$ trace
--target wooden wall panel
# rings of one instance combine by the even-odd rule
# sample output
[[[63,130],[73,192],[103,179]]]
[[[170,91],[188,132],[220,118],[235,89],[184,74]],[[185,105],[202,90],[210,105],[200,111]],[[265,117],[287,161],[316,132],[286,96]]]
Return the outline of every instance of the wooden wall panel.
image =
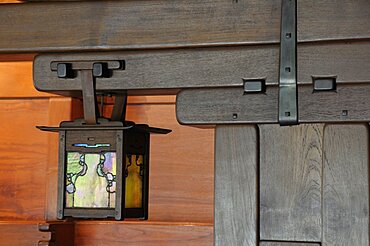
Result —
[[[0,58],[0,98],[19,98],[42,97],[55,97],[55,95],[40,92],[35,89],[33,85],[32,70],[32,62],[30,61],[3,62],[1,62],[1,55]]]
[[[46,165],[48,152],[48,139],[47,134],[36,129],[35,126],[47,124],[48,120],[48,99],[39,99],[37,100],[0,100],[0,127],[1,131],[0,148],[0,220],[41,220],[44,218]]]
[[[369,245],[369,142],[369,130],[368,125],[328,125],[325,129],[324,141],[323,198],[323,246],[340,245]]]
[[[317,242],[321,240],[322,223],[321,222],[321,198],[322,186],[321,182],[322,174],[322,147],[323,129],[324,125],[318,124],[316,125],[303,125],[291,127],[282,127],[278,125],[260,125],[260,236],[261,240],[292,241],[310,241]]]
[[[121,245],[138,246],[161,246],[165,245],[172,246],[209,246],[213,245],[213,226],[205,224],[179,224],[157,223],[131,223],[123,222],[119,223],[105,222],[77,222],[75,226],[75,244],[81,246],[93,246],[106,245],[117,246]]]

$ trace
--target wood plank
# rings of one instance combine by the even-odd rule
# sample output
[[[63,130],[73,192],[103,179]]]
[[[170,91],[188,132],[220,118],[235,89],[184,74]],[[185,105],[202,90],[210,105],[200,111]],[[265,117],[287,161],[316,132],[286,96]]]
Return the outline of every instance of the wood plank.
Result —
[[[244,94],[243,87],[227,88],[199,89],[188,89],[182,90],[177,96],[176,108],[177,118],[181,124],[200,125],[227,124],[256,123],[278,123],[278,87],[274,86],[267,86],[266,92],[257,94]],[[370,122],[370,105],[369,101],[370,87],[370,83],[362,84],[358,83],[350,84],[338,84],[335,91],[313,93],[313,85],[302,85],[298,86],[299,123],[334,122]]]
[[[278,63],[279,51],[278,46],[272,46],[255,46],[235,47],[213,48],[191,49],[177,49],[158,51],[134,52],[123,52],[59,54],[53,54],[40,56],[36,57],[34,65],[34,81],[36,88],[42,91],[53,91],[74,90],[81,91],[80,75],[73,79],[59,79],[55,72],[51,71],[50,64],[53,60],[61,62],[65,61],[94,60],[125,60],[126,66],[126,70],[115,70],[112,78],[102,78],[96,80],[96,89],[106,91],[130,89],[130,90],[157,89],[173,89],[195,87],[243,86],[243,78],[266,78],[267,83],[276,83],[278,76]]]
[[[62,2],[56,4],[51,1],[46,1],[30,4],[13,4],[0,6],[0,11],[7,14],[0,15],[0,32],[4,34],[0,42],[0,52],[29,52],[92,50],[135,49],[166,47],[187,47],[217,45],[235,45],[257,43],[279,43],[280,19],[280,1],[267,0],[261,1],[228,1],[224,0],[210,1],[177,1],[173,3],[163,0],[154,2],[148,0],[144,1],[98,1]],[[354,3],[350,0],[338,1],[334,0],[313,2],[309,0],[299,0],[298,5],[298,42],[307,42],[327,40],[370,39],[370,15],[368,11],[370,4],[367,0],[359,0]],[[22,19],[18,16],[22,12]],[[63,16],[58,14],[64,12]]]
[[[323,245],[369,245],[369,129],[367,125],[329,125],[325,127],[324,138],[324,158],[323,181],[324,192],[323,201]]]
[[[38,241],[46,241],[51,240],[51,232],[40,232],[38,229],[38,225],[43,221],[0,221],[0,233],[1,237],[0,244],[2,246],[14,245],[31,246],[38,245]]]
[[[206,224],[187,224],[165,223],[148,223],[144,222],[138,223],[133,223],[121,222],[117,223],[107,222],[76,222],[75,229],[75,242],[78,242],[78,245],[85,246],[95,245],[100,244],[97,242],[104,242],[105,245],[119,246],[120,245],[131,245],[156,246],[165,245],[188,246],[209,246],[213,245],[213,226]]]
[[[169,2],[165,0],[156,1],[147,0],[143,1],[99,1],[65,2],[56,3],[50,2],[44,2],[29,4],[18,4],[0,5],[0,24],[0,32],[2,36],[0,43],[0,52],[60,51],[130,49],[168,47],[199,46],[206,45],[264,43],[269,42],[278,42],[279,38],[280,18],[280,1],[270,0],[233,1],[223,0],[214,0],[198,1],[194,0]]]
[[[37,91],[33,85],[32,70],[32,61],[19,61],[15,62],[0,62],[0,98],[20,98],[43,97],[55,97],[55,95],[44,93]]]
[[[2,113],[0,115],[0,127],[1,131],[0,148],[0,220],[44,220],[46,168],[47,158],[48,138],[46,133],[42,132],[35,128],[36,125],[46,125],[48,121],[48,99],[42,99],[38,100],[0,100],[0,108]]]
[[[307,0],[298,0],[297,8],[298,24],[298,40],[307,42],[317,40],[330,40],[353,39],[368,39],[370,36],[370,12],[368,11],[370,8],[370,2],[367,0],[358,0],[354,1],[350,0],[343,0],[339,1],[335,0],[319,0],[315,1]]]
[[[323,124],[316,125],[303,125],[292,127],[281,127],[277,125],[260,125],[260,235],[260,240],[295,241],[312,241],[317,242],[321,240],[321,203],[322,153]]]
[[[215,245],[246,245],[255,246],[257,243],[257,210],[258,212],[257,203],[257,150],[257,131],[255,127],[251,126],[217,126],[216,131],[215,166]]]
[[[370,63],[370,41],[362,42],[345,42],[329,43],[307,44],[298,44],[297,51],[298,72],[297,74],[299,83],[312,83],[312,76],[327,76],[329,75],[338,77],[336,79],[337,83],[357,83],[370,82],[370,71],[369,67]],[[370,22],[368,28],[370,31]]]
[[[301,243],[293,242],[263,242],[263,241],[259,243],[259,246],[320,246],[320,243],[307,243],[299,242]]]

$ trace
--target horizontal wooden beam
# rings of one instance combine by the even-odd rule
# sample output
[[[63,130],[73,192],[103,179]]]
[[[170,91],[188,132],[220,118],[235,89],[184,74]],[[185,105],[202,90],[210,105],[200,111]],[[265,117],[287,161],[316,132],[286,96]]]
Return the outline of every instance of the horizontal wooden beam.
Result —
[[[123,245],[145,245],[156,246],[160,245],[195,246],[208,246],[213,244],[213,226],[209,224],[170,223],[136,222],[132,223],[128,222],[117,222],[119,223],[103,222],[99,223],[95,222],[76,222],[75,229],[75,242],[84,242],[84,245],[93,245],[97,242],[104,241],[105,244],[114,246]]]
[[[61,79],[57,77],[57,73],[50,68],[51,62],[61,62],[112,60],[125,60],[125,70],[114,70],[111,78],[97,78],[96,83],[97,90],[106,92],[124,90],[132,90],[139,94],[149,90],[156,90],[162,93],[164,88],[169,93],[176,93],[178,89],[191,88],[220,87],[237,87],[243,85],[243,79],[250,79],[261,78],[265,79],[267,85],[278,85],[279,45],[260,45],[258,46],[219,47],[208,48],[137,51],[105,52],[65,54],[51,54],[38,56],[34,63],[34,85],[41,91],[65,94],[81,91],[80,75],[73,79]],[[370,71],[367,66],[370,62],[370,42],[344,42],[309,44],[298,44],[298,83],[303,84],[312,84],[312,76],[336,76],[336,83],[359,83],[370,82]]]
[[[281,1],[271,0],[238,0],[172,1],[160,0],[154,2],[150,0],[136,1],[114,1],[69,1],[63,2],[45,1],[22,4],[0,4],[0,32],[3,36],[0,40],[0,52],[36,52],[141,49],[185,47],[214,46],[271,43],[279,43],[280,25]],[[351,1],[319,0],[314,2],[310,0],[298,0],[298,42],[306,42],[331,40],[370,39],[370,16],[369,12],[370,2],[366,0]]]
[[[177,97],[177,118],[180,123],[185,124],[193,124],[198,125],[207,124],[211,125],[216,124],[266,123],[278,123],[278,97],[279,91],[277,86],[268,86],[265,93],[243,95],[244,91],[242,87],[236,88],[193,89],[182,90]],[[331,122],[370,122],[370,106],[369,102],[370,88],[370,83],[365,84],[341,84],[337,85],[336,91],[326,92],[319,92],[313,93],[313,85],[302,85],[298,87],[298,110],[300,123]]]
[[[107,50],[180,47],[188,46],[221,45],[279,42],[280,12],[280,1],[272,0],[233,1],[229,0],[183,1],[171,1],[161,0],[157,1],[145,0],[143,1],[92,1],[70,2],[40,2],[21,4],[0,5],[0,32],[2,36],[0,43],[0,52],[30,52],[90,50]]]

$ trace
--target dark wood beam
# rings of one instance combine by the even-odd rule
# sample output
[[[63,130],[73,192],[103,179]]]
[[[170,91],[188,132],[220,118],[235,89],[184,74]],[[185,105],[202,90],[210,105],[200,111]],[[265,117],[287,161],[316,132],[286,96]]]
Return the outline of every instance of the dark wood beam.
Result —
[[[162,48],[192,46],[226,45],[256,43],[276,43],[279,39],[280,13],[280,1],[272,0],[257,0],[243,1],[221,0],[159,1],[145,0],[141,1],[94,1],[72,2],[36,2],[21,4],[5,4],[0,6],[0,32],[2,36],[0,43],[0,52],[28,52],[98,50],[136,49],[151,48]]]
[[[163,0],[153,1],[149,0],[131,1],[69,1],[65,2],[45,1],[20,4],[0,4],[0,32],[2,36],[0,40],[0,52],[4,53],[27,52],[33,52],[105,50],[140,49],[184,47],[217,46],[248,44],[278,43],[280,28],[280,1],[272,0],[241,0],[169,1]],[[329,40],[370,39],[370,2],[366,0],[359,0],[355,2],[348,0],[339,1],[333,0],[298,0],[298,42],[307,42]]]

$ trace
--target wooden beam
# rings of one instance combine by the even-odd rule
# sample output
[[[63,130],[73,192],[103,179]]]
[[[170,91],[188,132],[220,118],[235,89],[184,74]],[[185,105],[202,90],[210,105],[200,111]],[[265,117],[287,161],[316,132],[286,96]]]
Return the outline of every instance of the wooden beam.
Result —
[[[230,87],[243,86],[243,79],[265,78],[267,85],[278,85],[278,72],[279,50],[278,45],[262,45],[258,46],[220,47],[196,49],[177,49],[157,51],[117,52],[105,52],[65,54],[51,54],[38,56],[34,63],[34,84],[40,91],[63,93],[68,94],[67,90],[78,92],[82,90],[79,73],[75,79],[64,79],[58,78],[56,72],[50,70],[50,63],[54,61],[63,62],[68,62],[90,60],[124,60],[126,64],[125,70],[115,70],[111,78],[101,78],[96,80],[96,88],[101,91],[130,90],[136,90],[137,94],[145,93],[149,90],[158,90],[162,93],[164,88],[170,93],[175,93],[181,88]],[[325,76],[329,75],[336,76],[336,83],[359,83],[370,82],[370,71],[367,66],[370,62],[370,41],[365,42],[340,42],[328,44],[302,44],[298,46],[298,84],[312,84],[312,75]]]
[[[105,50],[132,49],[216,45],[248,44],[257,43],[277,43],[279,39],[280,13],[280,1],[271,0],[233,1],[226,0],[186,1],[175,1],[171,2],[164,0],[157,1],[146,0],[142,1],[93,1],[71,2],[38,2],[27,4],[11,4],[0,5],[0,32],[2,36],[0,43],[0,52],[30,52],[92,50]]]
[[[243,94],[243,87],[227,88],[199,89],[190,89],[182,90],[177,96],[177,103],[176,112],[178,121],[182,124],[204,125],[223,124],[260,123],[278,123],[278,95],[279,91],[277,86],[268,86],[265,93],[251,94]],[[327,122],[370,122],[370,106],[369,102],[370,86],[369,82],[365,84],[356,83],[352,84],[338,84],[335,91],[313,93],[313,85],[299,85],[298,90],[299,122],[304,123]]]
[[[170,2],[163,0],[153,2],[149,0],[139,1],[114,1],[75,1],[63,2],[43,1],[26,4],[6,4],[0,5],[0,32],[3,36],[0,40],[0,52],[37,52],[135,49],[212,46],[266,43],[278,43],[280,28],[280,1],[270,0],[237,0],[176,1]],[[359,0],[354,3],[350,0],[337,1],[333,0],[321,0],[313,2],[309,0],[298,0],[298,42],[305,42],[335,40],[370,39],[370,16],[369,12],[370,4],[368,0]]]
[[[180,246],[209,246],[213,244],[213,226],[210,224],[192,223],[174,223],[152,222],[115,222],[113,223],[108,221],[104,222],[77,221],[75,225],[75,240],[78,244],[83,246],[94,245],[98,242],[104,242],[105,245],[117,246],[122,245],[134,246],[138,245],[147,246],[173,245]]]

